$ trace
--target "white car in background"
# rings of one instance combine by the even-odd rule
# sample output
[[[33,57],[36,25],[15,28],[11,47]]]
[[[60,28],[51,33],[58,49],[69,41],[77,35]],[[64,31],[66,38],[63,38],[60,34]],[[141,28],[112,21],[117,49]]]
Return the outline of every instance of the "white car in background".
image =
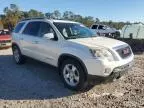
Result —
[[[131,67],[134,57],[133,53],[129,45],[123,42],[116,40],[104,37],[98,37],[89,29],[83,25],[79,23],[70,21],[56,20],[49,20],[45,18],[35,18],[31,19],[26,19],[19,22],[15,28],[12,34],[12,45],[13,55],[15,60],[17,64],[22,64],[25,60],[25,56],[47,63],[59,68],[60,74],[65,85],[69,88],[75,90],[79,90],[83,89],[91,76],[96,76],[106,78],[113,76],[116,78],[120,77],[121,75]]]
[[[118,34],[120,37],[120,32],[114,28],[112,28],[106,25],[98,24],[93,24],[91,27],[92,31],[93,30],[100,36],[112,37],[115,38]]]

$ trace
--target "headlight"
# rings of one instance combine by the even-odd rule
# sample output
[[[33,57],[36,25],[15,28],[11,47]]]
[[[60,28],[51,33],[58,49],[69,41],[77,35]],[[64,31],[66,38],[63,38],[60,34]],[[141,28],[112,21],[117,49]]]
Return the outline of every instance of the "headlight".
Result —
[[[101,49],[97,48],[93,49],[90,49],[90,51],[93,57],[95,57],[101,59],[107,59],[109,61],[114,61],[114,58],[111,52],[106,49],[102,48]]]

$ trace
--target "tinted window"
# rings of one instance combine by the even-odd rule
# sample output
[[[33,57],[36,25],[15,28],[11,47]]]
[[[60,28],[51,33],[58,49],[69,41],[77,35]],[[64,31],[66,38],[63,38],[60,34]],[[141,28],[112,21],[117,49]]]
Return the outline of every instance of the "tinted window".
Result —
[[[50,24],[43,22],[42,22],[40,27],[40,31],[39,35],[42,36],[45,34],[50,33],[55,33],[53,29]]]
[[[97,29],[97,26],[99,25],[94,25],[93,24],[92,29]]]
[[[17,33],[21,30],[21,29],[25,23],[20,23],[15,27],[14,32]]]
[[[104,29],[104,26],[100,25],[99,25],[98,29]]]
[[[41,22],[31,22],[29,23],[28,23],[25,29],[24,28],[23,34],[35,36],[38,36],[39,31]]]
[[[56,41],[57,39],[57,37],[55,32],[51,26],[51,25],[45,22],[41,22],[41,24],[39,34],[40,37],[44,36],[44,34],[51,33],[53,33],[55,37]]]

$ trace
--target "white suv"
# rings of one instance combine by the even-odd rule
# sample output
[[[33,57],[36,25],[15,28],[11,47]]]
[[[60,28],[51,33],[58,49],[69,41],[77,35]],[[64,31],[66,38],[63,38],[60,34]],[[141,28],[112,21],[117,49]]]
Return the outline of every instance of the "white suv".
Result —
[[[92,31],[93,30],[100,36],[112,37],[113,37],[113,38],[118,36],[116,35],[120,36],[120,32],[114,28],[112,28],[106,25],[98,24],[93,24],[91,27]]]
[[[34,18],[30,19],[26,19],[19,22],[15,28],[12,34],[12,45],[13,55],[15,60],[17,64],[21,64],[25,62],[25,57],[30,57],[37,60],[47,63],[56,67],[58,67],[61,76],[65,85],[69,88],[75,90],[79,90],[85,87],[85,85],[89,78],[89,76],[97,76],[106,78],[108,77],[115,76],[116,78],[120,77],[122,73],[128,70],[131,66],[134,56],[131,49],[129,45],[123,42],[116,40],[104,37],[99,37],[95,35],[92,31],[83,25],[79,23],[70,21],[56,20],[49,20],[45,18]]]

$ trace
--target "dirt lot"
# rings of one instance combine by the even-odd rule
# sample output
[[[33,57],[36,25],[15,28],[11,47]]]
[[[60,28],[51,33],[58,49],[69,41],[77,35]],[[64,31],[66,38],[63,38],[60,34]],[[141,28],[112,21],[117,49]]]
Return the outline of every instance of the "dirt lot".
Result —
[[[24,65],[19,66],[15,64],[13,60],[12,55],[11,49],[7,49],[9,50],[0,50],[0,108],[36,108],[66,108],[70,107],[75,108],[91,108],[95,107],[100,108],[119,108],[117,107],[124,108],[144,108],[144,55],[136,55],[135,58],[135,62],[134,66],[131,71],[120,79],[115,81],[116,82],[95,85],[92,89],[86,92],[73,92],[64,87],[55,68],[40,62],[32,60],[28,60]]]

